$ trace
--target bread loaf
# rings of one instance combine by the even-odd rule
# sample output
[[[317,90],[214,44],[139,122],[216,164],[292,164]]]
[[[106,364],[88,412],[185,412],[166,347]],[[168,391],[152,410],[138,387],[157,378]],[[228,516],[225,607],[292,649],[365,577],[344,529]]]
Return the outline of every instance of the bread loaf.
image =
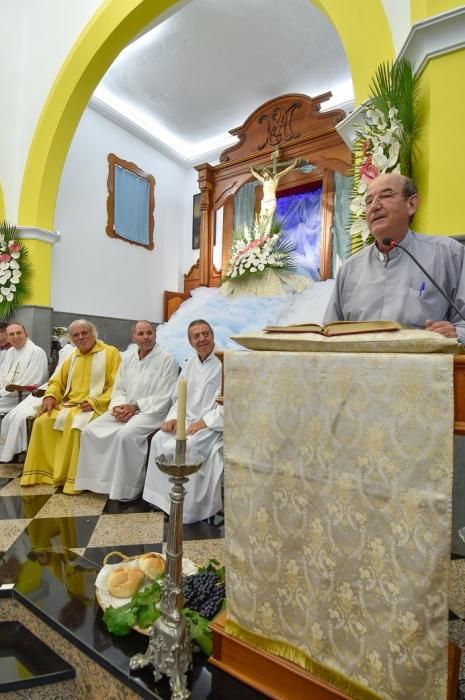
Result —
[[[155,553],[148,553],[139,557],[139,565],[140,569],[144,572],[145,576],[152,581],[154,580],[163,574],[165,569],[165,563],[163,558],[159,554]]]
[[[145,579],[144,572],[137,568],[119,567],[111,572],[108,577],[107,588],[109,593],[115,597],[122,598],[127,598],[131,597],[140,589],[143,584]]]

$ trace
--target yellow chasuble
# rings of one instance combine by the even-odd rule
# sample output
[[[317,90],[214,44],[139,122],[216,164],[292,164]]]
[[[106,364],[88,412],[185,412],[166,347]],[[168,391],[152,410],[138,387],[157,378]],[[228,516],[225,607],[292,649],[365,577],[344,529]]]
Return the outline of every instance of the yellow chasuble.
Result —
[[[49,382],[45,396],[54,396],[57,402],[57,408],[52,411],[50,417],[46,412],[35,420],[20,485],[25,486],[42,483],[58,486],[63,485],[63,493],[77,493],[74,489],[75,477],[80,445],[80,432],[85,423],[81,424],[81,419],[89,417],[91,420],[105,412],[109,405],[114,381],[121,359],[120,352],[115,348],[98,340],[91,350],[83,355],[77,348],[65,361]],[[80,404],[87,400],[95,410],[87,415],[80,408]],[[104,363],[100,354],[104,352]]]

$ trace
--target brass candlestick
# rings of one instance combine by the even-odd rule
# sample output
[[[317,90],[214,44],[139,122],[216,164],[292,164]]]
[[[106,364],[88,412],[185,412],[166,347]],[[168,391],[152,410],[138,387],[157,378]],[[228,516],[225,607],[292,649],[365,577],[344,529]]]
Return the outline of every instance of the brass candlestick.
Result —
[[[181,614],[184,602],[182,591],[182,551],[183,529],[183,505],[186,492],[184,486],[188,481],[188,477],[199,470],[205,459],[200,455],[195,455],[190,464],[186,464],[186,439],[176,439],[176,450],[174,456],[160,455],[156,465],[162,472],[169,475],[169,481],[173,483],[170,495],[170,508],[168,532],[165,575],[160,585],[161,597],[157,606],[161,614],[154,624],[150,634],[149,644],[145,654],[137,654],[130,659],[131,671],[152,664],[155,682],[161,679],[162,674],[168,676],[172,693],[172,700],[186,700],[191,696],[187,684],[187,672],[192,665],[192,644],[186,620]]]

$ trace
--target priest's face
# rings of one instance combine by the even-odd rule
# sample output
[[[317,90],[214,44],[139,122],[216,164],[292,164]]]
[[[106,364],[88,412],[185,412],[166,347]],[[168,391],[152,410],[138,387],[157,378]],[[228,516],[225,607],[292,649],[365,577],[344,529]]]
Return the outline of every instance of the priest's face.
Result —
[[[156,335],[155,331],[150,323],[145,321],[138,321],[135,325],[132,338],[134,343],[138,346],[140,357],[144,357],[149,354],[155,345],[156,341]]]
[[[28,336],[26,331],[21,325],[17,324],[10,324],[7,328],[7,335],[8,339],[12,346],[16,349],[21,349],[25,345]]]
[[[411,217],[414,213],[418,205],[418,195],[404,195],[405,178],[401,175],[392,173],[379,176],[369,184],[366,195],[367,206],[366,211],[366,218],[370,231],[376,240],[378,247],[384,251],[389,250],[389,246],[384,246],[383,239],[388,238],[400,243],[405,237],[408,231]]]
[[[212,331],[208,325],[203,323],[192,326],[189,330],[189,340],[191,344],[197,352],[202,361],[210,355],[214,347],[214,336]]]
[[[82,354],[86,354],[92,349],[96,342],[96,338],[93,332],[85,325],[80,323],[75,325],[74,325],[70,335],[72,341]]]

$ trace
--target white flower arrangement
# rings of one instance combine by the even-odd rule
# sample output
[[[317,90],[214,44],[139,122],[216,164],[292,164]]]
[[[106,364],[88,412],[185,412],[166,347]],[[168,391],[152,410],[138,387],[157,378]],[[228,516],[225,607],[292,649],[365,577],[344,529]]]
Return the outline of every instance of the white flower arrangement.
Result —
[[[381,64],[376,71],[370,86],[370,101],[363,113],[365,122],[358,127],[354,171],[353,195],[350,208],[351,214],[351,252],[355,252],[362,246],[373,242],[365,217],[366,208],[365,197],[369,181],[381,174],[395,172],[409,177],[411,173],[414,143],[419,131],[417,112],[419,82],[409,61],[402,59],[391,64],[387,63]]]
[[[239,233],[235,233],[229,265],[223,281],[238,281],[254,276],[259,276],[269,269],[279,270],[283,272],[292,271],[295,267],[293,259],[294,245],[288,241],[282,239],[282,226],[273,220],[271,227],[269,222],[261,222],[257,218],[251,228],[246,225]]]
[[[355,195],[351,201],[350,210],[353,216],[350,233],[352,237],[361,236],[363,242],[366,243],[370,235],[365,216],[366,210],[365,197],[367,188],[370,181],[379,175],[390,172],[401,173],[400,162],[400,152],[403,135],[403,126],[398,118],[398,110],[394,107],[390,107],[387,119],[379,109],[369,108],[365,111],[365,123],[358,128],[357,135],[359,142],[362,146],[361,162],[357,169],[355,177]]]
[[[20,239],[20,235],[15,226],[2,222],[0,226],[0,318],[7,318],[21,303],[23,298],[29,290],[29,280],[31,273],[31,268],[27,256],[27,251]]]

